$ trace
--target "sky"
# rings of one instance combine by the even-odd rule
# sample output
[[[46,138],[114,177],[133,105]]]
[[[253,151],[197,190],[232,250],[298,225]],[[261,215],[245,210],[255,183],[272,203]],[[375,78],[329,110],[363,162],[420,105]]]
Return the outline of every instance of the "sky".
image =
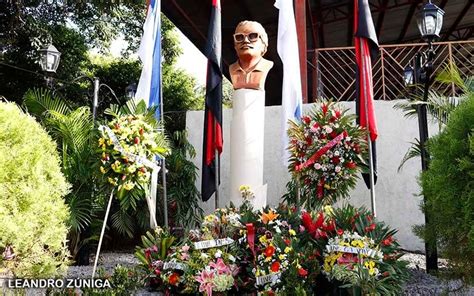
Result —
[[[176,29],[178,33],[181,47],[183,51],[182,55],[178,58],[177,65],[178,67],[183,69],[189,73],[192,76],[196,78],[198,84],[205,85],[206,74],[207,64],[207,60],[203,54],[178,30]],[[121,57],[121,50],[126,46],[126,42],[120,36],[112,42],[110,49],[112,55],[116,57]]]

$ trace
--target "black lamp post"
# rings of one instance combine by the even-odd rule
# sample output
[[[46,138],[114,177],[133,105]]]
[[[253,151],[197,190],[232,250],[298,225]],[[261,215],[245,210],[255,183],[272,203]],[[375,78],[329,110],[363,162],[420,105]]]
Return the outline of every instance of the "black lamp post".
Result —
[[[58,67],[60,60],[61,53],[54,46],[50,44],[48,47],[40,50],[40,64],[43,71],[47,73],[46,81],[48,86],[52,88],[52,78],[48,75],[51,73],[55,73]],[[100,87],[104,87],[108,88],[114,98],[120,107],[121,104],[120,101],[115,94],[115,93],[107,84],[101,83],[97,77],[91,77],[86,75],[82,75],[74,79],[72,82],[74,82],[84,78],[88,79],[92,83],[94,88],[93,95],[93,102],[92,111],[93,121],[95,122],[98,104],[99,91]],[[136,83],[134,89],[136,93]]]
[[[417,22],[422,38],[428,42],[428,49],[424,52],[418,52],[415,56],[413,67],[411,65],[404,68],[404,80],[406,85],[423,85],[423,91],[422,96],[423,102],[427,102],[429,89],[431,81],[431,77],[433,70],[433,61],[435,53],[432,44],[435,38],[439,38],[439,34],[442,26],[444,11],[435,5],[429,1],[423,8],[418,15]],[[426,104],[419,104],[417,107],[421,156],[422,170],[425,171],[428,169],[429,161],[429,155],[426,149],[426,143],[428,139],[428,134],[427,113]],[[437,263],[438,259],[436,244],[432,246],[425,242],[426,266],[428,272],[438,270],[438,265]],[[429,225],[430,221],[429,216],[429,210],[425,209],[425,225]],[[424,197],[424,202],[426,205],[426,197]]]
[[[61,54],[56,48],[54,45],[50,44],[49,46],[44,48],[40,50],[40,65],[43,71],[47,73],[46,80],[47,85],[52,88],[52,79],[50,75],[54,72],[55,74],[59,64]]]

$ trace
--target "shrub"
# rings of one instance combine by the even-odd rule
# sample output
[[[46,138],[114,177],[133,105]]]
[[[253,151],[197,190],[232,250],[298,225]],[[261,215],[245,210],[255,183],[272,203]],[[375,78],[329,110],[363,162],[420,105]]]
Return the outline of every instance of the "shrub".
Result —
[[[64,271],[68,262],[68,255],[65,245],[67,230],[66,223],[69,213],[62,197],[68,192],[68,185],[60,171],[59,158],[56,149],[56,145],[48,135],[33,118],[22,113],[18,107],[11,103],[0,103],[0,253],[7,249],[13,252],[14,256],[0,258],[0,268],[6,268],[11,270],[15,276],[26,277],[49,277]]]
[[[428,149],[432,158],[429,169],[423,173],[421,179],[422,187],[426,200],[424,211],[428,213],[430,223],[425,226],[424,238],[431,243],[437,242],[447,258],[456,266],[456,270],[468,280],[474,282],[474,240],[474,138],[472,138],[474,126],[474,95],[472,92],[468,98],[455,109],[451,114],[445,129],[438,135],[428,141]]]

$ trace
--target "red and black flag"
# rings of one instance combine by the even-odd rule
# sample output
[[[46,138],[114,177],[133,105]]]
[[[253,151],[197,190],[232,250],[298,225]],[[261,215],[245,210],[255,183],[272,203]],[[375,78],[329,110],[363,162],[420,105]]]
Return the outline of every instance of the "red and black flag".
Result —
[[[370,133],[370,141],[369,145],[372,145],[372,152],[374,176],[375,183],[377,178],[376,169],[376,164],[375,141],[377,137],[377,130],[373,102],[373,90],[372,67],[372,62],[377,58],[379,47],[377,38],[369,6],[368,0],[354,0],[354,37],[356,61],[356,91],[357,95],[356,104],[356,110],[358,122],[362,127],[366,127]],[[368,174],[363,174],[364,181],[369,189],[370,187],[370,178]]]
[[[215,166],[218,162],[216,159],[216,149],[221,155],[223,146],[222,127],[222,66],[221,49],[222,45],[221,30],[221,13],[220,0],[212,0],[212,6],[211,17],[207,37],[206,55],[208,59],[206,88],[205,107],[204,133],[203,146],[202,182],[201,191],[203,201],[207,201],[216,190],[218,184],[216,184],[216,174],[220,170]],[[220,176],[218,178],[220,184]]]

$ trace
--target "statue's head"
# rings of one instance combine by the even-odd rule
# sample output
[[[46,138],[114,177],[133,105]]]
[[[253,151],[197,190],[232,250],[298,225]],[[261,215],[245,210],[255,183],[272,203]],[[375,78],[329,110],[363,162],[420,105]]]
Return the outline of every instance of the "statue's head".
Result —
[[[241,21],[237,26],[235,30],[234,39],[234,47],[236,51],[239,58],[246,56],[250,56],[255,57],[262,56],[266,53],[268,45],[268,37],[263,27],[260,23],[253,21]]]

